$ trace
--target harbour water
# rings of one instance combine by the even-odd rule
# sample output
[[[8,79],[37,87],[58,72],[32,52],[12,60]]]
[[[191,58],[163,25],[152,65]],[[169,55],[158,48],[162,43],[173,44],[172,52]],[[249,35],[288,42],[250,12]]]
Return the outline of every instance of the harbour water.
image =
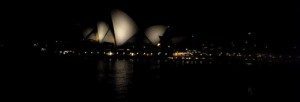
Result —
[[[269,101],[280,100],[288,102],[294,102],[299,101],[298,97],[300,92],[298,74],[300,71],[297,65],[289,64],[268,65],[258,64],[260,65],[253,64],[249,65],[245,64],[216,64],[193,62],[172,62],[161,59],[106,59],[78,57],[42,57],[35,60],[16,60],[16,65],[12,65],[15,69],[5,70],[11,73],[2,74],[9,78],[4,83],[6,95],[27,100],[72,100],[89,100],[105,102],[143,102],[172,101],[235,101],[243,102],[248,101],[256,102],[261,101]],[[28,64],[23,64],[25,62]]]

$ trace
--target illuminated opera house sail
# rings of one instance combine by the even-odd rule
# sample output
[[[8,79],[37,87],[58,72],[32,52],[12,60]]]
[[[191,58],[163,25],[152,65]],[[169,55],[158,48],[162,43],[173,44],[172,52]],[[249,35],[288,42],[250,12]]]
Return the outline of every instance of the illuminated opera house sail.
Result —
[[[145,35],[146,33],[146,36],[150,41],[153,45],[158,45],[160,42],[160,37],[163,36],[163,35],[165,32],[167,28],[166,26],[162,25],[154,25],[156,26],[152,26],[147,29],[146,30]]]
[[[119,10],[114,10],[111,14],[111,23],[107,23],[103,21],[99,22],[97,25],[96,29],[88,28],[85,30],[83,34],[85,38],[91,41],[99,43],[104,43],[104,42],[113,44],[119,46],[120,46],[130,41],[137,32],[137,26],[133,19],[130,17],[125,13]],[[167,26],[163,25],[155,25],[148,27],[144,32],[147,39],[146,40],[152,44],[155,45],[159,45],[161,41],[160,42],[161,38],[160,37],[164,35],[164,34],[168,28]],[[112,26],[108,25],[112,23]]]
[[[108,24],[105,22],[99,22],[97,25],[97,27],[96,32],[92,32],[94,31],[90,28],[86,29],[86,30],[84,33],[84,37],[92,41],[98,42],[101,43],[105,42],[114,44],[118,46],[120,46],[124,44],[128,40],[137,32],[137,27],[134,21],[125,13],[119,10],[116,10],[112,12],[111,16],[112,24],[113,28],[110,28]]]

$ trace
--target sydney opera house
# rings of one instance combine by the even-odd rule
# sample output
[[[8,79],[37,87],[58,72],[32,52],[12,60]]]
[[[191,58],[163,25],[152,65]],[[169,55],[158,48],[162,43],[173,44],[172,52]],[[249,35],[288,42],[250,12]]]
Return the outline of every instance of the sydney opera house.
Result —
[[[221,60],[227,61],[234,60],[249,63],[256,62],[260,63],[261,62],[283,62],[290,61],[296,53],[296,48],[293,44],[291,47],[286,48],[286,46],[275,46],[271,43],[266,41],[261,42],[257,40],[256,33],[254,32],[250,32],[244,33],[245,37],[239,40],[232,40],[212,42],[202,39],[200,34],[193,34],[190,36],[179,36],[175,34],[179,32],[174,31],[173,27],[169,25],[159,24],[150,25],[144,29],[140,28],[130,16],[121,10],[112,10],[111,15],[107,15],[110,19],[101,20],[94,25],[90,25],[82,30],[82,40],[78,46],[74,47],[68,47],[68,44],[60,41],[56,41],[51,51],[49,51],[50,47],[40,46],[44,44],[37,42],[33,42],[33,47],[41,48],[40,52],[48,54],[51,52],[55,55],[68,56],[101,56],[101,58],[106,57],[113,58],[111,57],[120,58],[131,58],[133,57],[138,58],[145,57],[164,58],[174,60],[212,61]],[[280,50],[273,51],[276,47]],[[285,51],[289,48],[289,52]]]
[[[98,22],[96,26],[92,26],[85,29],[84,28],[83,35],[83,39],[94,43],[102,44],[104,43],[113,45],[117,47],[123,46],[127,43],[140,43],[157,46],[161,46],[162,42],[166,42],[164,44],[168,43],[169,44],[173,43],[177,43],[183,40],[183,37],[176,37],[171,34],[164,34],[169,30],[170,26],[160,24],[154,25],[151,26],[146,29],[139,29],[138,25],[135,22],[131,17],[124,12],[120,10],[115,10],[111,12],[111,17],[110,21],[102,21]],[[135,37],[139,35],[139,38]],[[142,34],[137,34],[138,32]],[[165,36],[167,35],[168,37]]]

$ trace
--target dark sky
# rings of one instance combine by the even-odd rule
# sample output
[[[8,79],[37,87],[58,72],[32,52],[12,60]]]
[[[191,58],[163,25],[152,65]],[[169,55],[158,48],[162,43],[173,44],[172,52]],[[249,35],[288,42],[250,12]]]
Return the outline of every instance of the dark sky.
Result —
[[[104,20],[109,20],[110,11],[114,9],[119,9],[124,11],[135,20],[139,27],[141,33],[146,27],[157,24],[164,24],[174,26],[177,32],[182,35],[199,34],[204,37],[209,38],[238,38],[241,34],[245,34],[250,31],[256,32],[259,37],[269,39],[280,39],[284,38],[289,39],[294,39],[298,37],[299,31],[299,10],[298,1],[290,1],[284,0],[280,1],[268,0],[270,1],[254,0],[244,1],[246,0],[232,1],[225,0],[221,1],[205,0],[200,1],[178,0],[108,0],[106,1],[101,0],[97,1],[73,1],[63,2],[54,1],[48,2],[44,1],[34,2],[21,2],[1,3],[2,18],[1,19],[3,28],[1,36],[1,39],[79,39],[81,35],[79,33],[80,30],[85,27],[94,25],[97,21]]]

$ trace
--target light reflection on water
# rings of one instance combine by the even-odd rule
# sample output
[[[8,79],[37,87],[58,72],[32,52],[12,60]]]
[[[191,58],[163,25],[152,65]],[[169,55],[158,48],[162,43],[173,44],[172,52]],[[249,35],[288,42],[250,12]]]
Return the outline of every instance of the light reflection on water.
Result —
[[[133,68],[131,63],[125,60],[116,60],[116,62],[114,64],[114,75],[115,89],[118,93],[119,94],[123,94],[127,93],[128,89],[128,86],[130,82],[130,80],[129,80],[131,76],[133,71],[132,70]]]
[[[129,101],[125,98],[127,98],[128,92],[128,88],[131,82],[130,78],[131,79],[133,71],[133,65],[132,61],[126,60],[100,60],[99,59],[97,68],[98,72],[98,81],[102,82],[103,80],[108,79],[110,80],[108,80],[112,87],[115,101]]]
[[[202,60],[201,62],[193,61],[181,61],[171,62],[168,60],[159,60],[161,59],[153,60],[149,60],[129,59],[99,59],[97,63],[97,72],[98,70],[97,78],[99,83],[102,84],[106,84],[110,87],[112,92],[113,100],[118,102],[120,101],[124,102],[128,101],[129,89],[132,84],[133,74],[133,70],[134,68],[142,70],[147,72],[146,74],[151,78],[154,80],[161,78],[160,70],[161,70],[162,65],[168,64],[166,65],[169,66],[165,68],[167,68],[174,65],[176,67],[181,67],[182,65],[189,64],[202,64]]]
[[[234,92],[239,92],[240,89],[235,87],[244,82],[241,80],[250,80],[248,84],[252,84],[248,88],[248,97],[254,100],[258,97],[259,93],[263,88],[256,87],[261,85],[260,83],[265,81],[260,81],[260,79],[264,79],[271,80],[270,76],[264,74],[257,76],[257,73],[267,71],[277,67],[271,66],[250,64],[240,65],[238,64],[234,65],[228,64],[226,65],[222,64],[218,65],[211,62],[199,61],[177,61],[173,62],[166,60],[161,59],[155,60],[127,59],[123,60],[119,59],[102,59],[97,61],[97,77],[99,82],[102,86],[101,87],[110,88],[107,90],[103,89],[99,91],[104,91],[105,95],[107,93],[110,99],[115,102],[126,102],[131,101],[139,96],[144,96],[141,98],[155,97],[155,98],[166,95],[164,93],[171,95],[179,94],[183,97],[189,97],[186,90],[202,90],[204,94],[210,91],[204,89],[216,89],[212,91],[214,92],[222,94],[227,91],[227,89],[233,90],[233,93],[228,92],[228,95],[232,95],[239,94]],[[174,88],[177,89],[179,93],[173,93],[173,91],[169,91]],[[203,82],[203,84],[197,84],[197,80]],[[278,69],[279,74],[284,69]],[[222,86],[217,86],[220,84],[224,84],[224,90]],[[270,83],[264,83],[266,84],[273,85],[271,81]],[[177,83],[178,80],[183,83]],[[229,67],[227,70],[224,66]],[[273,75],[273,73],[269,73],[269,75]],[[282,68],[279,65],[278,68]],[[209,77],[211,76],[217,76],[215,77]],[[272,89],[270,93],[273,93]],[[250,76],[243,76],[248,75]],[[202,88],[207,87],[209,88]]]

